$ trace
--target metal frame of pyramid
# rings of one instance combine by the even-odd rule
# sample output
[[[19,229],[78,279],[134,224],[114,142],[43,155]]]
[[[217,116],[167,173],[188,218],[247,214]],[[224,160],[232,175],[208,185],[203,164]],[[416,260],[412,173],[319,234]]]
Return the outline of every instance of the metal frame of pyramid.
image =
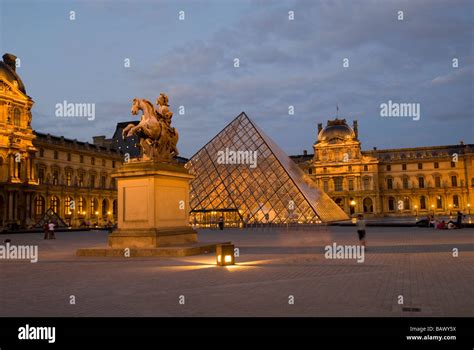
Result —
[[[51,208],[49,208],[36,222],[34,226],[36,228],[42,228],[45,223],[54,222],[55,222],[56,226],[56,228],[67,228],[68,226],[56,212]]]
[[[238,211],[240,219],[248,223],[287,223],[291,222],[306,223],[314,223],[347,220],[348,216],[328,195],[314,185],[313,181],[285,154],[281,148],[256,125],[243,111],[202,148],[186,163],[186,167],[197,176],[191,182],[191,191],[190,202],[191,212],[218,211]],[[242,151],[257,152],[257,164],[254,169],[247,164],[221,164],[217,161],[219,152],[226,149],[233,151]]]

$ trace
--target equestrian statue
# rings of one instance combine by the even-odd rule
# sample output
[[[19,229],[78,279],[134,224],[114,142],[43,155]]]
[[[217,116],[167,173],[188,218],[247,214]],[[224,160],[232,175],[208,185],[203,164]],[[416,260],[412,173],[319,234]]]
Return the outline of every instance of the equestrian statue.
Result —
[[[129,124],[122,130],[122,138],[138,136],[143,159],[148,160],[170,162],[173,158],[179,154],[177,144],[179,136],[177,130],[171,126],[171,120],[174,113],[169,109],[168,96],[162,92],[156,101],[157,105],[155,106],[149,101],[145,99],[134,98],[132,103],[131,114],[136,115],[142,110],[141,120],[137,125]]]

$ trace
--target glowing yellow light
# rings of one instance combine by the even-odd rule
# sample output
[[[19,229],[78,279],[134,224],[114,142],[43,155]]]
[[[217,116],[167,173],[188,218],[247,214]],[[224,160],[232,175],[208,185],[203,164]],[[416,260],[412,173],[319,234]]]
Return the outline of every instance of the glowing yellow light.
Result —
[[[232,260],[232,256],[230,255],[226,255],[225,258],[225,263],[230,263]]]
[[[111,212],[109,211],[106,213],[109,215],[111,215]]]
[[[221,255],[218,255],[217,258],[217,262],[220,263],[221,263]]]
[[[353,199],[350,203],[350,205],[355,206],[356,205],[356,201],[354,200]]]
[[[95,215],[98,215],[100,213],[97,211],[96,210]]]

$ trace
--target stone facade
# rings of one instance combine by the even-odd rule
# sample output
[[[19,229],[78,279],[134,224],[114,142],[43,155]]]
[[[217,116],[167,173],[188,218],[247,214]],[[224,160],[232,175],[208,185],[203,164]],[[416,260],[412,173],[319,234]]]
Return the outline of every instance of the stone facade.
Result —
[[[442,215],[454,214],[459,210],[468,215],[473,200],[472,193],[474,189],[474,145],[462,143],[455,145],[362,151],[358,135],[357,120],[351,128],[344,119],[335,119],[328,122],[325,128],[319,123],[317,140],[314,146],[314,154],[305,154],[292,157],[317,185],[324,190],[349,214],[365,213],[369,216],[425,216],[429,214]]]

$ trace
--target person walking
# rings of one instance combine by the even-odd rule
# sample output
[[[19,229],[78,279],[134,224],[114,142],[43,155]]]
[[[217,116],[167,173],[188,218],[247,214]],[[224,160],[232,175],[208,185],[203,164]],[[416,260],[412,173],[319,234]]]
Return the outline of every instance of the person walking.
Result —
[[[218,225],[220,230],[223,230],[224,226],[224,220],[222,216],[220,216],[218,220]]]
[[[357,223],[356,223],[359,240],[361,244],[365,249],[366,246],[366,242],[365,238],[366,234],[366,222],[362,214],[359,214],[357,218]]]
[[[44,238],[45,240],[49,239],[49,226],[48,222],[45,222],[43,226],[44,234]]]
[[[56,239],[54,231],[55,226],[54,222],[50,221],[48,225],[48,226],[49,231],[50,239]]]
[[[458,211],[457,214],[457,218],[456,225],[458,229],[462,228],[463,213],[460,211]]]

